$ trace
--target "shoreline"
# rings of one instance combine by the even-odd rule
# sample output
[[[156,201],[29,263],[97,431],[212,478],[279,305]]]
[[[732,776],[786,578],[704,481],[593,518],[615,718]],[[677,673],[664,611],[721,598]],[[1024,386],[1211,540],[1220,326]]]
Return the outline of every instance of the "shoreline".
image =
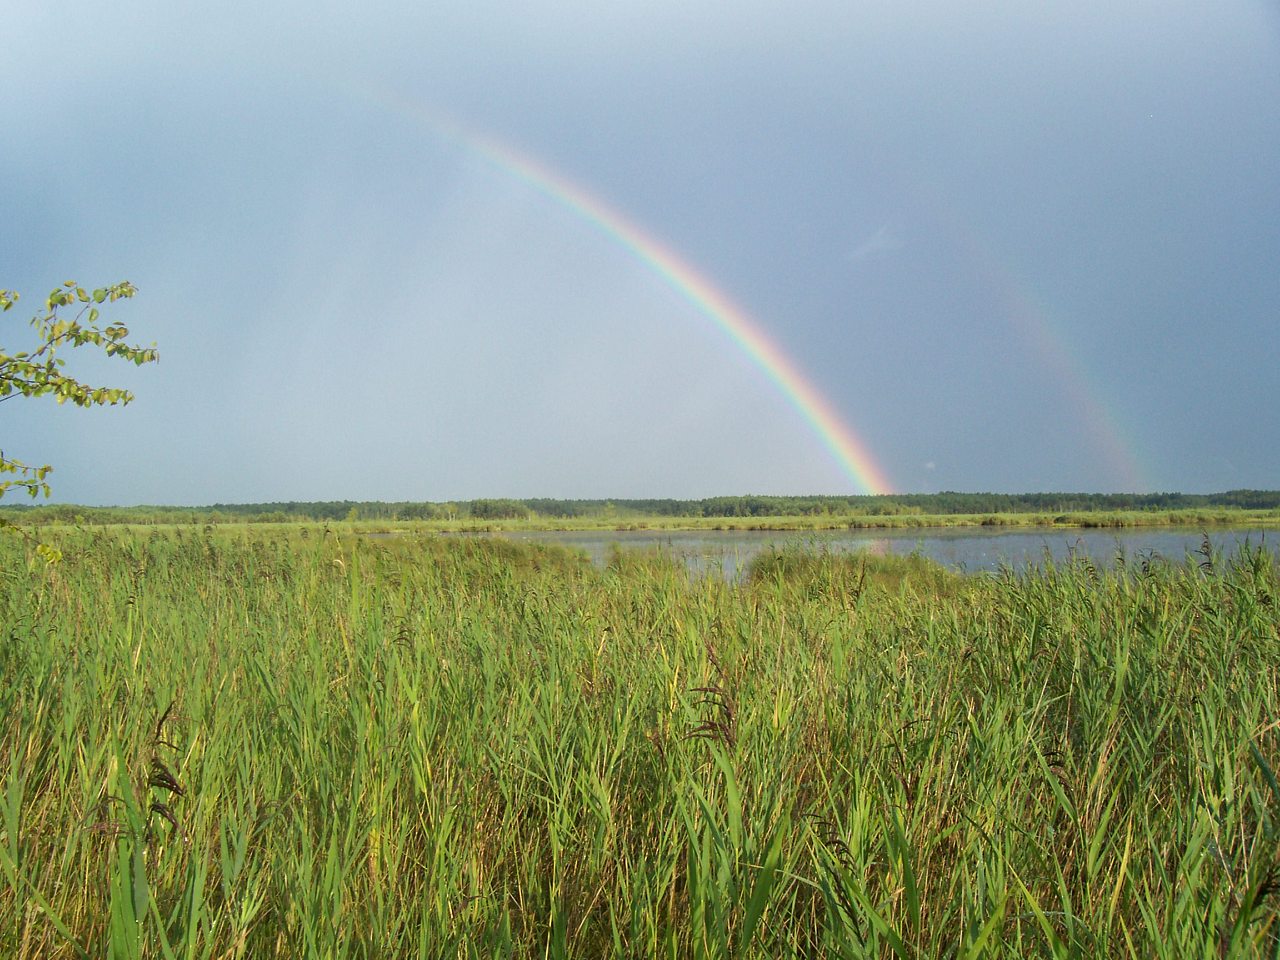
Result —
[[[792,532],[857,530],[1038,529],[1210,528],[1255,527],[1280,529],[1280,510],[1245,510],[1225,508],[1218,510],[1129,511],[1097,511],[1059,514],[1035,513],[937,514],[710,517],[673,517],[663,516],[501,519],[401,520],[225,519],[194,518],[189,522],[133,520],[95,522],[91,511],[77,521],[63,519],[26,522],[19,516],[6,519],[13,527],[29,529],[190,528],[229,530],[238,528],[327,530],[337,533],[435,533],[572,532],[736,532],[749,531]]]

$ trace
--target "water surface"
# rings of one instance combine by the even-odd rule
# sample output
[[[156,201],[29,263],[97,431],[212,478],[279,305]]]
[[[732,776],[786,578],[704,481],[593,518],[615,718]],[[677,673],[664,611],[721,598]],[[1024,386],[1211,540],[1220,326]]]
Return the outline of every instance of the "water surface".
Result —
[[[1059,563],[1074,557],[1088,557],[1101,567],[1113,567],[1121,557],[1128,564],[1157,558],[1180,563],[1191,553],[1198,561],[1205,532],[1199,528],[1159,527],[1110,528],[1105,530],[1049,527],[1008,530],[969,527],[826,531],[535,531],[503,532],[489,535],[530,542],[553,544],[585,551],[597,565],[605,565],[612,549],[661,549],[681,558],[697,572],[718,571],[730,579],[740,576],[754,557],[765,551],[792,546],[821,550],[905,555],[916,552],[949,567],[970,572],[993,571],[1005,566],[1020,570],[1052,560]],[[1280,530],[1218,528],[1207,532],[1214,549],[1230,555],[1244,545],[1263,546],[1280,556]]]

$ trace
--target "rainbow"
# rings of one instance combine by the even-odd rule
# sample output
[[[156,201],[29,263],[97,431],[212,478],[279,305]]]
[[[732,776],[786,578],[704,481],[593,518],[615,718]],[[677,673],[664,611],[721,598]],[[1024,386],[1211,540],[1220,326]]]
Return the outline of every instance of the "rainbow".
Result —
[[[919,184],[911,188],[932,213],[934,223],[945,231],[956,248],[963,251],[1000,306],[1006,318],[1039,357],[1042,365],[1052,376],[1071,410],[1075,411],[1097,455],[1121,492],[1143,492],[1155,489],[1117,410],[1106,400],[1106,391],[1094,381],[1048,304],[1022,276],[994,252],[991,242],[960,216],[947,198]]]
[[[703,275],[651,235],[584,188],[572,182],[532,158],[491,137],[467,129],[416,104],[379,92],[372,94],[381,105],[421,121],[439,135],[462,146],[500,170],[566,208],[629,252],[716,326],[759,368],[808,424],[836,462],[861,493],[890,494],[892,485],[861,439],[774,341],[739,307]]]
[[[1127,439],[1119,417],[1111,405],[1105,402],[1102,390],[1090,380],[1085,369],[1051,319],[1049,311],[1024,284],[1019,284],[1008,271],[999,272],[990,267],[989,279],[1002,299],[1005,312],[1021,329],[1061,385],[1071,408],[1077,412],[1092,438],[1095,448],[1109,468],[1110,475],[1117,478],[1118,490],[1125,492],[1145,492],[1153,488],[1133,451],[1134,443]]]

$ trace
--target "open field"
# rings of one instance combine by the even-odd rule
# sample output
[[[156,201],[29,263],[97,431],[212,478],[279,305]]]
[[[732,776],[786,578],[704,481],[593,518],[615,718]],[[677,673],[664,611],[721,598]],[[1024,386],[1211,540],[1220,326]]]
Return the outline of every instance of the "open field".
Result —
[[[1280,583],[1269,555],[1205,556],[1201,565],[1140,564],[1110,575],[1083,563],[998,577],[962,577],[922,560],[779,553],[761,560],[746,583],[690,578],[676,560],[622,553],[603,571],[574,554],[487,539],[351,537],[344,527],[40,530],[65,558],[47,567],[19,537],[0,537],[0,955],[18,957],[1029,957],[1273,957],[1280,948],[1280,782]]]

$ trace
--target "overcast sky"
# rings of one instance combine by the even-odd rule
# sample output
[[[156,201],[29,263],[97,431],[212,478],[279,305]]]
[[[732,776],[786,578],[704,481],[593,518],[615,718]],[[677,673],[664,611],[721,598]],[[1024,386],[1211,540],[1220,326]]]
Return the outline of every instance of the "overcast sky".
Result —
[[[495,496],[621,497],[861,491],[786,397],[717,326],[622,243],[429,119],[443,116],[534,161],[607,204],[743,308],[835,410],[897,490],[1213,490],[1280,487],[1280,16],[1273,2],[932,2],[364,3],[64,3],[17,0],[0,13],[0,285],[24,295],[0,323],[4,349],[26,346],[26,323],[55,283],[134,281],[140,294],[107,314],[161,349],[160,364],[139,369],[68,355],[68,371],[137,392],[130,407],[90,412],[22,399],[0,405],[0,447],[7,456],[53,465],[56,500],[90,503],[199,503],[288,499],[441,499]]]

